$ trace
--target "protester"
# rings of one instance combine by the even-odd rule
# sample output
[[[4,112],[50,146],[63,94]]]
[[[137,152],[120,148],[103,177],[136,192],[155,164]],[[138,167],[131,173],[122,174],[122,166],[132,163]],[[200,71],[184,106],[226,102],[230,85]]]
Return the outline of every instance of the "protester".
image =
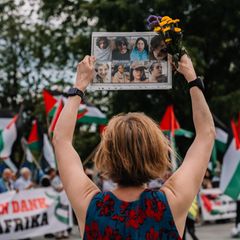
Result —
[[[23,167],[22,169],[21,167],[20,174],[21,176],[17,179],[14,185],[14,187],[17,191],[26,190],[30,189],[34,187],[34,182],[33,184],[31,177],[32,179],[32,175],[31,172],[27,167]]]
[[[47,174],[49,177],[51,186],[52,186],[55,191],[59,192],[63,191],[63,186],[60,178],[57,172],[54,168],[50,168],[47,172]]]
[[[2,193],[13,190],[14,189],[13,185],[12,174],[12,170],[11,170],[8,168],[4,169],[4,170],[2,174],[2,178],[0,178],[0,193]]]
[[[157,178],[164,174],[165,170],[169,168],[170,162],[169,158],[170,144],[155,122],[148,117],[141,113],[131,113],[118,115],[112,118],[102,135],[102,139],[95,156],[96,167],[106,177],[118,184],[117,188],[111,192],[102,192],[85,174],[79,157],[72,145],[73,135],[81,97],[77,96],[69,97],[62,111],[55,128],[53,140],[58,166],[65,190],[77,216],[83,239],[180,239],[183,234],[186,218],[190,207],[201,185],[211,154],[215,138],[215,129],[212,116],[200,87],[194,86],[189,90],[192,102],[192,111],[196,134],[195,139],[187,153],[182,164],[176,172],[165,182],[160,191],[154,191],[146,188],[146,183],[151,179]],[[83,92],[92,80],[95,57],[86,56],[78,65],[75,86]],[[178,71],[183,74],[188,83],[194,81],[197,77],[190,58],[184,55],[178,65]]]
[[[48,175],[43,175],[40,180],[40,186],[43,187],[50,187],[51,185],[50,179]]]
[[[141,37],[137,39],[134,47],[130,55],[130,60],[133,61],[141,61],[148,60],[148,47],[147,40]]]
[[[235,226],[232,230],[231,233],[231,237],[234,238],[239,238],[240,236],[240,200],[239,198],[236,202],[236,213]]]
[[[193,240],[198,240],[198,237],[196,236],[195,229],[195,222],[197,218],[198,214],[198,204],[196,196],[188,212],[187,218],[186,220],[186,224],[183,237],[182,240],[186,240],[186,232],[188,232]]]
[[[212,177],[211,173],[209,169],[207,169],[205,174],[204,177],[202,184],[202,188],[205,189],[209,189],[213,188],[212,183]]]

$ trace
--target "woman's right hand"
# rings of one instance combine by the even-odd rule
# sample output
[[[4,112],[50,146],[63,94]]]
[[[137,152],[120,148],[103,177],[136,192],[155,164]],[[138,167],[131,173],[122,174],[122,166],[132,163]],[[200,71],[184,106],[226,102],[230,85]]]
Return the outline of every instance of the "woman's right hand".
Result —
[[[181,58],[180,62],[178,62],[178,66],[177,71],[184,75],[185,79],[189,82],[190,82],[196,79],[197,77],[196,73],[193,66],[191,59],[188,55],[184,54]]]
[[[75,84],[74,86],[79,89],[83,91],[85,91],[90,82],[92,81],[94,73],[94,66],[95,60],[96,60],[94,56],[87,56],[89,55],[85,56],[83,60],[78,64],[77,69],[77,74]]]

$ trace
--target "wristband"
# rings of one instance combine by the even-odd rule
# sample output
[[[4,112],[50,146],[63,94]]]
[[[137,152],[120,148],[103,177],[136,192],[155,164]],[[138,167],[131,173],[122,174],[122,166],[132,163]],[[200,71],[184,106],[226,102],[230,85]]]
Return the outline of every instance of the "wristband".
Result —
[[[197,77],[196,79],[188,83],[188,85],[189,91],[192,87],[196,87],[195,86],[199,88],[203,93],[205,89],[203,81],[200,77]]]
[[[80,90],[77,88],[70,88],[67,94],[68,97],[76,96],[76,95],[81,97],[81,99],[84,99],[84,95],[85,96],[84,92]]]

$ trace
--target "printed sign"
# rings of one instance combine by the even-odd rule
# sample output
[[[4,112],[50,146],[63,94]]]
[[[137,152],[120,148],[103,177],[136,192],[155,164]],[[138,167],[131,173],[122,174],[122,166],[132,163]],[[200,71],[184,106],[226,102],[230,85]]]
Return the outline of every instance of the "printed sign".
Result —
[[[235,218],[236,216],[236,203],[233,199],[228,196],[223,194],[220,189],[216,188],[214,189],[207,189],[201,190],[200,195],[200,203],[202,211],[202,216],[204,221],[218,220],[222,219],[226,219]]]
[[[0,239],[3,240],[29,238],[38,236],[42,236],[47,233],[53,233],[65,230],[72,227],[72,209],[65,193],[65,192],[58,193],[51,188],[40,188],[38,189],[20,191],[18,194],[14,191],[0,194]]]
[[[141,90],[152,89],[168,89],[172,88],[172,70],[171,65],[168,60],[167,48],[160,36],[152,32],[117,32],[113,33],[107,32],[94,32],[92,35],[92,47],[91,54],[96,57],[95,71],[96,73],[93,81],[89,88],[91,90],[132,90],[137,89]]]

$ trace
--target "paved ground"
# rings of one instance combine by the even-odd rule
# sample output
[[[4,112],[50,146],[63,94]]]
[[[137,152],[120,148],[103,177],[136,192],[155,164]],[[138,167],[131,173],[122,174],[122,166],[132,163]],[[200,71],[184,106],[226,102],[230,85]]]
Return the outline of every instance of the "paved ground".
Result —
[[[218,224],[208,223],[210,224],[198,225],[197,225],[196,229],[196,233],[199,238],[199,240],[227,240],[231,239],[230,236],[230,232],[232,228],[234,225],[234,223],[224,223]],[[72,233],[70,238],[68,239],[71,240],[80,240],[78,233],[78,228],[76,227],[74,227],[73,233]],[[42,240],[45,238],[41,237],[37,237],[39,238],[34,238],[31,240]],[[191,240],[191,236],[187,236],[187,240]]]
[[[201,226],[197,226],[196,231],[196,233],[200,240],[225,240],[232,239],[230,236],[231,229],[234,227],[234,223],[222,223],[220,224],[205,224]],[[189,240],[192,238],[188,237]]]

